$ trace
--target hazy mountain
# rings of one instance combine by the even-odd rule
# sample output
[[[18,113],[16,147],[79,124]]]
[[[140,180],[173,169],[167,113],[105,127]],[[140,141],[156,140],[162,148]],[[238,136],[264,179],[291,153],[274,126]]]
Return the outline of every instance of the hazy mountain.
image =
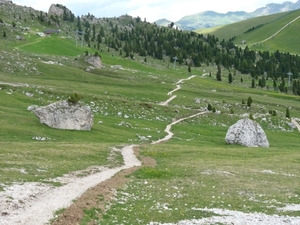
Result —
[[[268,4],[264,7],[256,9],[254,12],[248,13],[243,11],[239,11],[224,13],[219,13],[212,11],[206,11],[191,15],[186,16],[178,21],[174,22],[180,29],[187,30],[192,30],[208,28],[216,26],[224,25],[233,23],[241,21],[247,19],[260,16],[273,14],[283,12],[300,9],[300,0],[295,3],[291,2],[285,2],[281,4],[272,3]],[[161,20],[157,20],[155,23],[161,26],[168,26],[166,25],[172,22],[165,19]]]
[[[169,24],[173,21],[168,20],[164,18],[165,19],[160,19],[154,22],[157,24],[161,26],[168,26],[168,24]]]
[[[295,3],[291,2],[288,2],[288,1],[281,4],[278,4],[274,3],[268,4],[264,7],[258,9],[251,13],[252,17],[267,15],[283,12],[294,10],[296,10],[300,8],[300,0]]]

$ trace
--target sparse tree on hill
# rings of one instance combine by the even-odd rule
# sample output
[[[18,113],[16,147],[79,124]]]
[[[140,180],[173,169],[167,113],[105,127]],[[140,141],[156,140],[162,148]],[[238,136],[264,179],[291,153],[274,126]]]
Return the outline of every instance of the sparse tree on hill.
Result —
[[[288,106],[286,109],[286,117],[290,119],[290,115],[289,108]]]
[[[221,81],[222,80],[221,77],[221,68],[219,64],[218,67],[218,68],[216,76],[217,81]]]
[[[191,67],[192,66],[188,65],[188,73],[191,73]]]
[[[233,78],[231,73],[229,73],[228,80],[229,83],[231,84],[233,82]]]
[[[277,88],[277,84],[275,78],[273,81],[273,87],[275,91]]]
[[[254,78],[252,78],[252,82],[251,87],[254,88],[255,88],[255,82]]]
[[[247,100],[247,106],[250,107],[251,107],[252,102],[252,98],[249,96]]]
[[[207,108],[208,111],[212,111],[212,109],[213,109],[211,104],[209,102]]]
[[[7,32],[3,31],[3,37],[6,38],[6,33]]]

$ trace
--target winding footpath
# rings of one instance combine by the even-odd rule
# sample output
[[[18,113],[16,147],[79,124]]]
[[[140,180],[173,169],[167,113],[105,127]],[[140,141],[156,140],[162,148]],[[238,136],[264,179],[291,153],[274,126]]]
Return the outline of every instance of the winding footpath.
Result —
[[[195,75],[193,75],[189,77],[184,79],[179,80],[176,84],[175,82],[176,87],[175,89],[167,93],[169,94],[166,95],[171,96],[173,97],[170,97],[167,101],[159,103],[159,105],[167,106],[169,102],[170,102],[176,98],[177,97],[176,95],[172,96],[174,92],[175,92],[181,89],[181,85],[183,82],[184,81],[189,80],[195,77]]]
[[[300,18],[300,17],[299,15],[298,17],[291,21],[280,29],[275,33],[266,39],[262,41],[258,42],[257,42],[251,45],[253,45],[260,44],[265,42],[271,39],[277,35],[283,30],[287,27],[292,23],[296,21]]]
[[[89,175],[85,177],[72,177],[71,181],[60,187],[54,187],[39,183],[26,183],[23,185],[16,184],[8,188],[4,191],[0,193],[0,212],[3,212],[0,216],[0,225],[39,225],[48,224],[53,217],[54,212],[60,209],[69,207],[72,203],[73,200],[78,198],[90,188],[93,187],[102,182],[109,179],[122,170],[137,166],[141,166],[141,162],[136,157],[133,148],[137,145],[130,145],[122,148],[121,151],[124,161],[124,165],[120,167],[109,169],[104,169],[103,171]],[[180,122],[208,112],[205,111],[177,120],[168,125],[165,130],[167,134],[164,138],[154,142],[151,144],[158,144],[172,138],[173,134],[170,130],[172,126]],[[172,95],[173,93],[181,88],[180,84],[184,81],[196,77],[193,75],[188,78],[179,80],[176,84],[177,88],[169,92],[168,95]],[[172,97],[161,105],[166,105],[177,96],[172,96]],[[10,201],[7,199],[13,199]]]
[[[74,199],[78,198],[86,192],[89,188],[93,187],[102,182],[109,179],[122,170],[137,166],[141,166],[141,162],[136,157],[133,149],[137,145],[130,145],[122,148],[121,151],[124,161],[124,165],[120,167],[110,169],[106,168],[100,172],[89,175],[85,177],[72,177],[71,181],[60,187],[54,187],[39,183],[26,183],[23,185],[14,185],[8,188],[4,191],[0,193],[0,213],[0,225],[38,225],[49,224],[49,220],[53,219],[53,213],[60,209],[69,207]],[[231,210],[202,208],[197,209],[195,207],[193,210],[216,213],[218,215],[197,220],[186,220],[175,223],[168,223],[164,225],[196,225],[221,223],[242,225],[246,224],[257,225],[263,224],[270,225],[276,224],[281,225],[300,224],[300,218],[298,217],[272,215],[268,215],[261,213],[245,213]],[[183,121],[210,112],[204,111],[187,117],[179,119],[168,125],[164,131],[168,134],[163,138],[150,144],[158,144],[170,140],[174,134],[171,131],[172,126]],[[177,88],[167,94],[170,95],[181,88],[180,84],[185,80],[193,79],[196,76],[192,76],[181,80],[176,83]],[[172,96],[162,105],[166,105],[177,96]],[[156,222],[152,222],[148,225],[163,225],[162,223]],[[296,210],[300,210],[299,205],[295,205]],[[300,129],[298,124],[298,129]]]

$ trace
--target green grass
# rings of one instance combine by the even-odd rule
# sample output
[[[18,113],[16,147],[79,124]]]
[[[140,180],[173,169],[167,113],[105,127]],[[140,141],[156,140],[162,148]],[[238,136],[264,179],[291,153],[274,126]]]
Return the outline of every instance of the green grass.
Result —
[[[28,43],[16,46],[19,48],[19,49],[28,52],[39,54],[46,54],[60,56],[76,56],[81,53],[83,52],[81,47],[76,45],[73,39],[63,36],[54,34],[54,35],[43,37],[39,37],[33,42]]]
[[[299,161],[298,146],[299,134],[287,125],[288,121],[285,117],[285,109],[289,105],[291,116],[300,118],[299,96],[278,93],[270,89],[250,88],[251,80],[248,76],[236,74],[233,84],[228,84],[228,72],[223,71],[222,82],[217,82],[215,78],[216,68],[212,67],[191,68],[196,77],[182,83],[182,89],[173,94],[178,96],[166,107],[158,104],[169,99],[167,93],[175,88],[175,83],[180,79],[189,77],[186,66],[177,66],[175,70],[167,59],[161,62],[148,58],[146,63],[139,56],[135,60],[120,58],[117,52],[102,47],[100,54],[105,68],[85,72],[88,66],[83,55],[86,48],[76,47],[74,41],[58,36],[40,38],[31,32],[26,42],[10,42],[8,46],[0,40],[0,46],[6,53],[0,63],[0,81],[8,84],[0,84],[0,188],[15,182],[41,182],[59,185],[50,179],[93,166],[115,167],[122,164],[121,154],[112,151],[112,147],[120,148],[128,144],[142,144],[141,154],[154,158],[157,162],[156,167],[144,167],[129,176],[132,180],[125,186],[117,190],[115,198],[107,212],[101,212],[96,208],[86,209],[81,224],[88,224],[93,220],[97,220],[100,213],[103,218],[100,224],[145,224],[151,221],[174,222],[184,219],[210,217],[212,213],[193,210],[200,207],[232,209],[247,212],[281,213],[277,212],[275,207],[290,203],[299,204]],[[26,109],[31,105],[43,106],[66,98],[75,93],[83,97],[82,103],[90,106],[94,114],[94,125],[90,131],[76,131],[52,129],[40,123],[37,117]],[[259,116],[256,120],[264,129],[268,136],[271,148],[249,148],[227,145],[224,140],[227,129],[245,113]],[[150,143],[164,137],[166,125],[177,119],[191,115],[206,107],[208,103],[212,104],[221,114],[208,114],[179,123],[173,127],[174,137],[168,142],[156,145]],[[242,104],[250,95],[253,100],[251,109]],[[277,116],[268,115],[269,110],[277,110]],[[58,62],[62,65],[48,65],[47,61]],[[45,137],[47,141],[37,141],[34,137]],[[121,65],[123,69],[110,68],[114,65]],[[212,77],[201,75],[207,72],[212,72]],[[299,216],[299,211],[285,214]],[[94,53],[95,49],[89,49],[90,54]],[[274,171],[273,175],[263,171]],[[244,82],[240,82],[240,77],[244,77]],[[12,86],[19,83],[24,86]]]
[[[152,221],[161,222],[176,222],[187,219],[198,219],[211,216],[205,212],[193,210],[193,208],[219,208],[235,210],[246,212],[262,212],[268,214],[283,214],[299,216],[299,212],[285,213],[277,212],[276,207],[280,207],[286,204],[299,204],[299,182],[296,178],[299,174],[299,160],[298,149],[287,143],[296,143],[299,137],[299,133],[291,133],[283,143],[281,133],[268,132],[268,136],[272,144],[270,148],[249,148],[227,145],[224,140],[224,134],[225,128],[207,126],[201,122],[195,130],[191,131],[189,126],[179,126],[175,131],[175,138],[167,143],[159,145],[142,147],[142,154],[156,159],[158,165],[154,168],[145,167],[132,174],[132,181],[124,188],[118,190],[115,202],[108,211],[102,224],[110,224],[113,220],[113,224],[146,224]],[[195,138],[191,141],[184,140],[188,134],[194,133]],[[275,174],[268,173],[269,170]]]

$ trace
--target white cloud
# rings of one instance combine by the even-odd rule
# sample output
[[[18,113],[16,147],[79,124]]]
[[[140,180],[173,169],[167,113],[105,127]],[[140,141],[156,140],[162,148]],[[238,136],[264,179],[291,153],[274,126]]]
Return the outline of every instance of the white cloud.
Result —
[[[57,0],[56,3],[64,5],[73,11],[76,16],[87,15],[89,12],[97,17],[112,17],[126,14],[134,16],[139,16],[143,19],[147,17],[147,21],[153,22],[158,19],[165,18],[175,22],[185,16],[209,10],[215,11],[221,13],[225,13],[229,11],[242,11],[251,12],[258,8],[263,7],[267,4],[272,3],[283,3],[285,0],[253,0],[249,1],[231,0],[223,1],[225,0],[207,0],[209,1],[183,0],[118,0],[110,1],[112,0]],[[30,6],[38,10],[47,11],[54,0],[15,0],[14,3],[21,5]],[[298,0],[291,0],[292,2],[296,2]]]

